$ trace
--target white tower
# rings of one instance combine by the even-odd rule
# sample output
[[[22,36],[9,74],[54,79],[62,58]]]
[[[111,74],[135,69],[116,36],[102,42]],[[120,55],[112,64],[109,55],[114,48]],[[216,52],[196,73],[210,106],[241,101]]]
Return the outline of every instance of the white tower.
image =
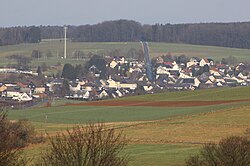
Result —
[[[68,58],[67,57],[67,28],[65,25],[64,30],[64,59]]]

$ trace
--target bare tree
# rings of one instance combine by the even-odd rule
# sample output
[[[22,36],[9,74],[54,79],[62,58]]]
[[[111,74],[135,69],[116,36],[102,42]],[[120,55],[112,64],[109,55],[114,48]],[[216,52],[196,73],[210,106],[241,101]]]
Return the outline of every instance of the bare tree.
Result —
[[[250,140],[246,137],[240,137],[232,136],[221,140],[218,145],[211,143],[204,145],[199,155],[194,156],[187,160],[186,165],[189,166],[249,166],[250,164]]]
[[[103,123],[96,124],[88,124],[87,127],[79,126],[74,127],[72,131],[68,129],[66,133],[59,133],[54,137],[49,137],[49,146],[46,151],[42,155],[42,165],[73,166],[122,166],[127,165],[128,161],[126,155],[121,155],[121,153],[124,149],[127,143],[127,141],[122,131],[116,132],[116,129],[107,129]]]
[[[250,128],[247,128],[244,134],[245,134],[246,137],[250,138]]]
[[[9,128],[9,123],[7,119],[7,112],[2,109],[0,111],[0,165],[7,166],[26,166],[28,161],[23,158],[22,155],[22,150],[18,147],[14,148],[13,146],[17,140],[17,133]]]

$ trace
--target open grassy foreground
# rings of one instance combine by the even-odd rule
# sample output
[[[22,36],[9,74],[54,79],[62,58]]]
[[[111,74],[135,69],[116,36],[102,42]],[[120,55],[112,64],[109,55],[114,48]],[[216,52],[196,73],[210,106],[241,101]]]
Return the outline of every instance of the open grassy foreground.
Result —
[[[119,50],[123,56],[126,56],[129,50],[133,48],[137,50],[141,49],[141,46],[139,42],[126,42],[121,43],[109,42],[102,43],[80,42],[68,42],[68,52],[69,56],[67,60],[59,58],[63,51],[63,42],[57,41],[49,41],[36,44],[23,44],[7,46],[0,46],[0,66],[4,66],[8,64],[13,63],[4,57],[6,57],[15,54],[30,56],[33,50],[37,50],[41,51],[44,55],[50,50],[52,54],[52,57],[46,58],[42,58],[32,61],[32,65],[35,66],[39,65],[44,62],[49,65],[53,65],[59,63],[73,63],[71,64],[84,63],[86,60],[80,60],[70,57],[75,51],[83,51],[87,55],[90,51],[94,54],[99,54],[103,55],[115,50]],[[209,57],[219,61],[223,58],[228,58],[226,57],[232,56],[236,57],[239,62],[250,62],[250,50],[246,49],[240,49],[219,47],[194,45],[182,44],[158,43],[149,43],[151,57],[154,57],[169,53],[173,55],[182,55],[184,54],[191,57],[194,56],[201,57]]]
[[[206,90],[164,93],[144,96],[137,96],[137,102],[143,101],[152,102],[160,100],[168,102],[175,101],[183,102],[184,101],[194,102],[211,101],[238,101],[231,103],[217,104],[206,106],[172,107],[164,106],[134,106],[130,105],[110,106],[89,106],[76,104],[48,107],[32,108],[24,110],[13,110],[9,112],[9,118],[15,120],[15,119],[26,118],[33,122],[38,133],[46,131],[52,135],[58,131],[62,131],[77,124],[82,124],[89,122],[103,121],[110,127],[122,128],[130,142],[125,152],[129,154],[130,158],[130,165],[136,166],[143,165],[184,165],[186,159],[191,155],[196,154],[204,143],[211,142],[217,142],[222,138],[234,135],[243,135],[247,128],[250,128],[250,92],[250,87],[237,87],[235,88],[223,88]],[[41,145],[33,145],[25,149],[27,157],[37,156],[33,160],[36,161],[39,156],[40,151],[46,147],[46,143]],[[128,101],[135,100],[135,97],[128,97],[128,98],[113,100],[113,102]],[[96,102],[101,103],[102,101]]]
[[[150,122],[143,124],[139,124],[135,126],[131,126],[126,128],[125,130],[128,136],[132,138],[132,142],[149,143],[178,143],[195,144],[199,144],[211,142],[217,142],[223,137],[235,135],[242,135],[246,129],[250,127],[250,106],[243,106],[239,108],[227,109],[220,111],[201,114],[197,115],[178,117],[173,117],[175,118],[165,120]]]
[[[130,165],[137,166],[143,165],[147,166],[156,165],[154,166],[169,165],[184,165],[187,158],[191,155],[197,154],[203,143],[210,142],[217,142],[222,138],[233,135],[243,135],[245,130],[250,127],[250,106],[240,106],[239,108],[222,110],[220,111],[208,113],[189,116],[174,117],[167,119],[155,121],[131,123],[112,123],[112,126],[123,127],[124,132],[130,140],[130,143],[126,149],[125,153],[129,154]],[[39,155],[41,150],[43,150],[46,145],[30,146],[26,149],[25,154],[29,157],[34,157],[34,161],[36,161]],[[66,127],[65,125],[60,127]]]
[[[134,166],[153,166],[178,165],[182,165],[186,162],[184,162],[190,155],[195,154],[199,151],[200,146],[196,145],[171,144],[132,144],[127,146],[126,150],[124,152],[125,154],[129,154],[129,165]],[[39,156],[42,150],[46,149],[46,145],[38,145],[36,146],[31,146],[27,148],[26,149],[24,155],[28,158],[33,160],[33,163],[39,161]]]

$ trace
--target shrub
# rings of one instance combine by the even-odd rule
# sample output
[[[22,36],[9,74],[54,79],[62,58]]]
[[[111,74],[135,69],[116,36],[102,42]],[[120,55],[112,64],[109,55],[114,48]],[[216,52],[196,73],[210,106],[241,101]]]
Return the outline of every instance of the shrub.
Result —
[[[50,165],[65,166],[63,165],[72,166],[122,166],[127,165],[127,157],[120,154],[124,148],[127,142],[122,132],[116,132],[115,129],[107,129],[103,124],[100,123],[96,124],[90,124],[86,126],[88,127],[78,126],[74,127],[73,130],[67,130],[67,133],[59,133],[54,137],[49,137],[49,147],[42,156],[42,165]]]
[[[22,150],[18,147],[13,146],[15,145],[16,140],[18,140],[18,135],[16,131],[17,130],[12,130],[9,126],[10,122],[7,119],[7,112],[2,109],[0,111],[0,165],[7,166],[26,166],[28,161],[22,157]]]
[[[217,166],[215,165],[222,166],[246,166],[250,165],[250,140],[246,137],[240,137],[232,136],[221,140],[218,145],[211,143],[204,145],[199,155],[194,156],[187,160],[186,165],[189,166],[208,166],[212,165]]]

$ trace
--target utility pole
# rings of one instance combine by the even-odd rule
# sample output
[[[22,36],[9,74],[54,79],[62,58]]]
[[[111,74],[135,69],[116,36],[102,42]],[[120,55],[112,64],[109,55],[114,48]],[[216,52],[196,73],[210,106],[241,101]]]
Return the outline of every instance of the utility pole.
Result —
[[[64,26],[64,59],[68,58],[67,57],[67,28],[68,27]]]

